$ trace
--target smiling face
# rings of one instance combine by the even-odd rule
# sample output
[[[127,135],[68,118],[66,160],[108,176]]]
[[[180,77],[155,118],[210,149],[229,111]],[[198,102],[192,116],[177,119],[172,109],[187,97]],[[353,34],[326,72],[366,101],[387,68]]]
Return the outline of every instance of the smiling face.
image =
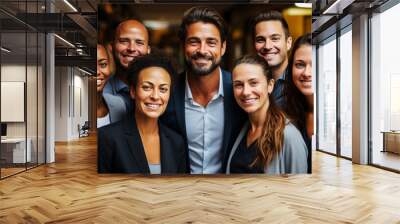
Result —
[[[97,92],[101,92],[103,90],[106,83],[110,75],[109,59],[105,48],[101,45],[97,45]]]
[[[268,21],[263,21],[256,24],[255,31],[255,39],[254,46],[257,52],[257,54],[265,59],[270,67],[274,67],[287,66],[288,59],[287,54],[291,47],[291,43],[292,41],[291,37],[286,37],[284,29],[280,21],[276,20],[272,20]]]
[[[202,76],[207,75],[213,72],[219,65],[221,61],[221,57],[224,55],[226,42],[221,42],[220,34],[218,28],[214,24],[210,23],[197,22],[188,26],[187,29],[186,38],[184,46],[185,54],[185,60],[188,67],[191,73],[195,75]]]
[[[150,48],[148,44],[148,34],[147,30],[144,25],[139,22],[135,20],[128,20],[123,22],[117,27],[116,32],[114,47],[114,52],[116,60],[123,68],[127,69],[130,63],[136,58],[146,54],[150,53]]]
[[[293,59],[292,72],[292,76],[293,82],[294,84],[297,88],[303,95],[308,96],[313,94],[312,81],[312,47],[309,45],[301,45],[294,53]]]
[[[234,96],[239,106],[245,111],[250,114],[264,109],[269,106],[269,94],[272,92],[274,84],[274,80],[267,81],[267,79],[263,72],[263,70],[261,66],[254,64],[249,64],[243,63],[236,66],[232,72]]]
[[[132,86],[131,89],[131,96],[135,101],[135,112],[150,118],[158,118],[165,111],[170,95],[171,78],[169,74],[165,69],[158,67],[149,67],[140,71],[139,73],[136,87]]]

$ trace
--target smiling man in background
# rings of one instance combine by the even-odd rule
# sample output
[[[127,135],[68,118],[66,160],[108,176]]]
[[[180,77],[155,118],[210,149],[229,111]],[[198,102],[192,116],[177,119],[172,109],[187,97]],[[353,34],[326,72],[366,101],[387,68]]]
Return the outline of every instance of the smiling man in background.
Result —
[[[282,107],[285,103],[283,92],[285,76],[287,72],[288,58],[288,53],[291,48],[292,42],[292,37],[290,36],[288,24],[279,11],[268,11],[262,12],[253,18],[251,28],[252,26],[253,42],[257,54],[266,60],[272,71],[275,84],[272,94],[273,97],[278,106]]]
[[[116,66],[116,73],[109,80],[104,89],[104,93],[111,94],[119,97],[124,100],[126,108],[122,108],[127,112],[132,109],[132,102],[129,93],[129,89],[127,79],[127,71],[129,64],[139,57],[150,53],[149,38],[148,30],[146,28],[142,23],[136,20],[130,19],[121,22],[117,27],[115,31],[115,36],[113,44],[113,54]]]

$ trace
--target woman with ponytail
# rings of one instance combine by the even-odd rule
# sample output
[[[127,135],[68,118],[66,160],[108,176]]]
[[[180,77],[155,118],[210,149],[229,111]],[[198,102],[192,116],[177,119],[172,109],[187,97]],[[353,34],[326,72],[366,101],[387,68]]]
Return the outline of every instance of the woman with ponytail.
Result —
[[[264,59],[257,56],[244,56],[237,61],[234,67],[232,75],[234,95],[238,104],[248,115],[249,120],[242,129],[234,144],[229,157],[226,173],[256,173],[279,174],[307,173],[307,148],[301,134],[296,127],[287,120],[284,114],[275,104],[272,97],[270,96],[274,86],[274,81],[272,77],[272,73]]]

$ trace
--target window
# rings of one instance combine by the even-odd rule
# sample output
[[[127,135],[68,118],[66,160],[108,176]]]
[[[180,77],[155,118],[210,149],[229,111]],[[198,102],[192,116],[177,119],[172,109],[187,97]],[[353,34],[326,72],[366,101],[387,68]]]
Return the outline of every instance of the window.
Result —
[[[336,154],[336,94],[336,40],[336,36],[331,36],[326,42],[321,44],[318,49],[318,94],[317,102],[319,110],[318,111],[318,142],[317,149]]]
[[[345,157],[352,158],[352,33],[351,26],[350,26],[344,30],[339,39],[340,43],[340,154]]]
[[[400,132],[395,132],[400,130],[400,68],[398,64],[398,55],[400,51],[400,46],[398,41],[400,37],[400,33],[395,28],[400,20],[400,6],[399,4],[379,14],[375,14],[371,19],[371,90],[370,109],[371,123],[372,156],[372,164],[379,165],[393,169],[400,170],[400,155],[395,152],[400,153]]]

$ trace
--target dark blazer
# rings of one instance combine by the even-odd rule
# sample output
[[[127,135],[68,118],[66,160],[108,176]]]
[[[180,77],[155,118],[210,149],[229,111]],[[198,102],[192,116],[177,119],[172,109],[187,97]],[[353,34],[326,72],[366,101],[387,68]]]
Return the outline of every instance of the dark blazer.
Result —
[[[230,73],[221,69],[222,73],[224,96],[224,126],[223,141],[221,151],[222,168],[221,172],[224,172],[230,151],[233,145],[233,143],[247,118],[246,114],[237,104],[234,98],[232,84],[232,78]],[[177,78],[174,84],[166,112],[162,115],[160,119],[162,123],[174,130],[184,137],[184,140],[186,148],[185,154],[187,163],[187,170],[190,171],[190,162],[188,149],[186,128],[185,119],[185,88],[186,72],[182,72]]]
[[[130,114],[120,121],[103,127],[98,130],[98,173],[135,173],[150,174],[149,166],[147,160],[143,146],[134,116],[130,116]],[[186,159],[184,142],[181,136],[172,130],[159,123],[160,147],[160,152],[161,174],[167,174],[186,173]]]

